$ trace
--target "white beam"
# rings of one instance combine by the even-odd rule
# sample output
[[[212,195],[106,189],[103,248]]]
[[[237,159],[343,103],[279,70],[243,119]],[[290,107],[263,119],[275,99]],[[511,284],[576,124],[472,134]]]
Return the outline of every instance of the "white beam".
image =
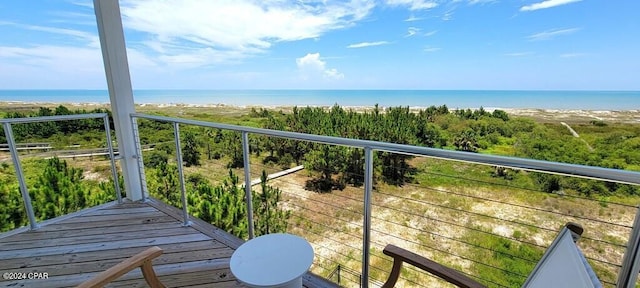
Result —
[[[135,142],[130,115],[135,112],[132,89],[120,10],[118,0],[94,0],[94,5],[103,58],[115,128],[118,144],[119,152],[122,157],[121,163],[127,197],[134,202],[143,198],[141,189],[140,170],[137,163]]]

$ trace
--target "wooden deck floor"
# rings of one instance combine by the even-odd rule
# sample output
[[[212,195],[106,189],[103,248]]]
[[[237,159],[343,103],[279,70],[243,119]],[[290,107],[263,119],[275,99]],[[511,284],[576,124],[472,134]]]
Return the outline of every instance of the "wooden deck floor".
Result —
[[[169,287],[242,287],[229,270],[229,260],[233,252],[243,241],[199,219],[192,219],[193,223],[190,227],[182,227],[181,211],[152,198],[148,203],[130,203],[118,204],[112,203],[89,209],[51,221],[34,231],[17,231],[0,238],[0,273],[47,273],[48,279],[8,280],[0,277],[0,287],[64,287],[75,286],[127,258],[151,246],[160,246],[165,253],[153,261],[154,267],[162,282]],[[113,282],[111,287],[146,287],[140,271],[136,269]],[[304,277],[305,287],[330,287],[334,285],[309,273]]]

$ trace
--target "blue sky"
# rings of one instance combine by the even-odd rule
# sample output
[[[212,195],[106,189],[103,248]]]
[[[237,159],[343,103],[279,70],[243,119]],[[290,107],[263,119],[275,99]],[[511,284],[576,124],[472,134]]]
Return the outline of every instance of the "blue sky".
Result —
[[[402,89],[593,90],[640,90],[640,1],[632,0],[341,0],[230,0],[226,1],[180,0],[155,0],[137,1],[121,0],[121,5],[133,85],[135,89]],[[0,89],[107,89],[91,1],[42,0],[38,1],[0,1]]]

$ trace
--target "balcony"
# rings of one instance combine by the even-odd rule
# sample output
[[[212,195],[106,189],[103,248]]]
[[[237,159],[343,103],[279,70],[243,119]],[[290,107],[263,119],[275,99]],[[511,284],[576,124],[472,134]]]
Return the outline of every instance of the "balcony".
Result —
[[[229,256],[240,244],[256,235],[256,230],[252,206],[252,181],[269,168],[252,158],[250,141],[258,136],[327,147],[348,147],[356,157],[344,161],[359,168],[351,177],[361,184],[330,193],[312,193],[303,188],[308,176],[297,172],[269,182],[283,192],[279,205],[291,213],[286,231],[306,238],[315,250],[314,262],[303,283],[308,287],[361,287],[380,286],[391,270],[392,260],[381,252],[386,243],[404,247],[457,270],[491,287],[515,287],[524,282],[562,225],[570,221],[580,223],[586,230],[579,244],[605,287],[635,287],[640,264],[640,216],[636,204],[605,198],[590,198],[572,194],[544,193],[526,186],[513,188],[508,181],[470,177],[466,172],[509,169],[515,173],[540,173],[627,185],[640,185],[640,173],[620,170],[445,150],[390,143],[305,134],[142,114],[136,114],[118,3],[114,0],[94,1],[118,149],[113,148],[110,120],[107,114],[40,117],[2,120],[12,163],[18,188],[12,191],[12,205],[28,225],[0,234],[0,272],[47,272],[47,279],[1,280],[0,287],[30,287],[73,286],[147,246],[158,245],[168,252],[154,261],[160,278],[170,286],[236,286],[240,285],[229,272]],[[104,189],[112,194],[94,207],[52,218],[48,211],[34,211],[32,200],[57,206],[46,197],[31,197],[28,178],[45,174],[35,166],[30,177],[22,167],[20,151],[29,151],[30,146],[19,145],[13,137],[12,126],[30,123],[94,119],[103,119],[105,136],[99,152],[91,154],[96,162],[86,167],[107,167],[112,182],[105,181]],[[231,227],[236,234],[247,235],[238,238],[195,217],[192,198],[200,195],[187,187],[188,174],[196,172],[224,175],[228,169],[218,162],[200,170],[183,167],[180,127],[228,130],[237,135],[243,169],[235,171],[243,181],[233,184],[242,192],[246,213],[246,227]],[[145,171],[146,144],[138,124],[144,121],[165,123],[163,132],[174,135],[177,185],[166,192],[174,207],[151,197]],[[382,153],[414,156],[411,164],[425,172],[422,177],[403,186],[375,185],[376,159]],[[431,275],[409,268],[402,271],[399,286],[447,286]],[[115,286],[135,286],[143,284],[139,273],[131,272],[115,282]],[[122,199],[120,175],[124,180],[126,199]],[[9,165],[2,165],[3,172],[9,171]]]
[[[202,285],[220,287],[241,287],[229,269],[229,260],[233,252],[245,241],[202,220],[186,215],[183,210],[168,205],[154,198],[146,197],[144,201],[134,202],[121,198],[119,185],[114,185],[113,190],[117,200],[39,222],[35,219],[45,217],[43,211],[35,211],[28,193],[23,194],[26,214],[30,220],[31,228],[23,227],[0,234],[0,260],[0,270],[7,273],[17,272],[44,275],[45,279],[2,279],[0,287],[73,287],[91,278],[128,257],[150,246],[159,246],[165,250],[162,258],[154,262],[155,269],[162,282],[169,287]],[[85,114],[81,115],[25,118],[4,120],[9,149],[14,158],[18,181],[26,188],[20,158],[69,157],[107,157],[101,161],[109,163],[113,177],[117,178],[119,171],[115,162],[121,158],[111,144],[108,114]],[[15,144],[12,126],[28,123],[46,123],[50,121],[84,121],[88,119],[95,119],[104,121],[105,135],[104,148],[77,150],[56,151],[48,144],[45,154],[29,152],[19,156],[20,147],[30,146]],[[146,284],[140,271],[132,271],[111,284],[117,287],[144,287]],[[303,277],[304,287],[335,287],[333,283],[309,273]],[[145,149],[139,145],[141,154]]]
[[[73,286],[148,246],[159,245],[167,252],[154,262],[161,280],[169,286],[239,286],[229,270],[229,256],[245,241],[190,215],[189,200],[194,191],[186,192],[185,178],[192,171],[178,164],[179,189],[173,192],[180,203],[176,208],[150,197],[146,181],[143,147],[147,147],[138,125],[141,121],[168,123],[173,129],[177,163],[182,163],[181,127],[192,126],[237,132],[243,148],[244,169],[238,171],[244,180],[241,190],[249,192],[261,170],[269,167],[252,160],[249,147],[252,137],[271,137],[321,145],[339,145],[363,150],[362,187],[352,186],[330,193],[314,193],[305,190],[302,183],[309,178],[300,172],[270,180],[271,185],[282,190],[281,204],[292,213],[287,232],[305,237],[315,249],[314,265],[304,281],[306,287],[357,286],[380,286],[391,269],[391,259],[380,252],[389,243],[412,250],[460,271],[491,287],[513,287],[524,281],[564,222],[579,222],[586,230],[580,245],[605,287],[617,286],[638,261],[632,254],[637,242],[637,206],[606,200],[539,192],[523,187],[510,187],[499,181],[489,182],[435,169],[454,162],[459,171],[489,166],[505,167],[519,171],[533,171],[638,185],[640,173],[611,169],[435,149],[413,146],[288,132],[134,113],[131,117],[137,153],[136,160],[142,172],[139,176],[144,201],[132,202],[127,199],[118,199],[120,186],[114,185],[112,190],[117,200],[37,223],[24,180],[20,158],[30,155],[19,153],[10,127],[27,123],[96,118],[108,123],[107,114],[41,117],[3,120],[8,143],[21,185],[26,212],[31,225],[0,234],[0,271],[48,272],[48,280],[1,281],[1,287],[55,287]],[[429,172],[427,177],[401,187],[380,185],[373,191],[373,156],[382,152],[417,156],[412,163]],[[444,284],[428,274],[409,268],[401,276],[399,285],[436,287]],[[102,163],[108,163],[114,180],[123,172],[117,167],[122,158],[111,145],[110,126],[105,124],[105,137]],[[140,273],[133,271],[115,282],[115,286],[143,285]],[[460,188],[443,187],[441,178],[453,178]],[[246,235],[254,237],[255,227],[248,225]],[[251,218],[261,216],[248,213],[247,223],[254,223]],[[252,203],[252,193],[246,193],[247,203]],[[528,203],[544,203],[542,208]],[[228,170],[221,165],[217,170]]]
[[[144,203],[127,202],[120,204],[113,202],[87,209],[42,223],[40,229],[18,233],[1,239],[2,247],[0,254],[2,271],[47,273],[47,279],[38,280],[28,279],[0,282],[1,287],[73,287],[127,258],[150,246],[159,245],[165,250],[162,259],[155,262],[155,269],[163,282],[170,287],[210,284],[225,287],[238,285],[229,270],[228,263],[229,257],[242,241],[227,234],[206,223],[199,222],[189,227],[185,227],[175,217],[180,211],[152,199]],[[112,285],[122,287],[144,287],[145,283],[140,272],[136,271],[121,278]]]

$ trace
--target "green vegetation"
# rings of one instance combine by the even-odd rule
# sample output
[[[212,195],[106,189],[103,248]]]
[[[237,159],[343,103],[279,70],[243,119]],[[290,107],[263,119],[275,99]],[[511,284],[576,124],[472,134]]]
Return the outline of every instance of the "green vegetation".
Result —
[[[540,123],[528,118],[516,117],[500,110],[450,110],[445,106],[414,110],[407,107],[379,108],[357,111],[335,106],[329,108],[297,107],[288,112],[261,109],[241,112],[210,114],[198,110],[160,111],[165,115],[288,131],[407,144],[477,153],[486,153],[640,171],[640,125],[595,121],[570,124],[581,136],[577,139],[560,123]],[[374,152],[374,183],[377,191],[438,204],[437,208],[407,203],[395,204],[435,218],[490,232],[494,220],[454,214],[445,207],[468,211],[484,204],[482,198],[493,196],[502,201],[573,215],[599,214],[593,218],[617,219],[627,217],[620,208],[607,207],[609,200],[636,205],[640,190],[632,186],[478,165],[385,152]],[[363,205],[344,198],[361,199],[364,158],[362,149],[327,145],[249,134],[251,174],[262,178],[261,188],[252,188],[255,227],[258,234],[287,231],[293,228],[311,238],[328,232],[319,222],[342,231],[358,233],[357,229],[332,218],[342,218],[355,223]],[[248,224],[244,189],[241,182],[243,162],[241,134],[237,132],[181,125],[181,138],[189,213],[240,237],[246,237]],[[107,165],[88,165],[82,160],[34,160],[24,157],[23,166],[39,219],[45,219],[115,199]],[[451,237],[492,250],[465,248],[456,253],[470,259],[479,259],[509,272],[474,263],[464,266],[454,261],[452,265],[506,286],[519,286],[541,255],[542,249],[515,240],[545,244],[549,236],[533,228],[520,228],[504,237],[464,229]],[[143,152],[148,188],[153,196],[173,206],[181,206],[172,124],[139,119],[141,143],[150,145],[154,150]],[[14,124],[14,131],[20,142],[50,142],[55,148],[73,144],[104,146],[103,123],[99,120],[65,121],[40,125]],[[0,167],[0,231],[12,229],[26,224],[26,218],[13,167],[6,160]],[[315,193],[305,191],[309,200],[295,199],[295,205],[282,205],[291,198],[282,195],[281,184],[266,183],[266,171],[275,171],[303,164],[309,176],[296,176],[296,183]],[[41,108],[33,111],[5,112],[6,117],[23,117],[77,113],[61,106],[55,109]],[[566,218],[543,219],[529,213],[523,219],[555,230],[555,222]],[[417,225],[426,231],[438,230],[437,223],[416,223],[408,216],[398,222]],[[429,245],[441,245],[445,240],[425,234],[413,237]],[[606,248],[587,246],[592,256],[617,257]],[[318,207],[332,219],[317,220],[319,214],[295,207]],[[578,196],[599,201],[592,205],[565,199],[565,195]],[[611,279],[616,273],[595,264],[597,273]],[[624,244],[624,239],[609,233],[601,237],[610,242]],[[99,173],[102,180],[84,179],[85,172]],[[382,193],[376,193],[375,203],[386,203]],[[434,259],[446,262],[452,259],[448,256],[434,255]],[[107,158],[97,158],[94,162],[103,163]],[[354,213],[340,209],[348,206]],[[505,216],[518,212],[506,211]]]
[[[536,262],[541,258],[543,253],[542,249],[500,237],[485,233],[473,231],[465,234],[465,240],[481,247],[488,247],[492,250],[480,249],[476,248],[468,250],[467,257],[481,262],[472,264],[473,275],[481,275],[486,284],[496,283],[508,287],[520,287],[524,282],[535,266]],[[513,237],[516,238],[518,233],[514,233]],[[500,268],[495,270],[494,266]]]
[[[27,176],[27,183],[32,201],[36,219],[40,221],[74,212],[87,207],[91,207],[111,201],[116,198],[112,182],[97,183],[94,181],[84,180],[82,169],[69,166],[66,161],[54,158],[43,160],[25,161],[23,167]],[[0,198],[3,204],[0,208],[0,217],[1,221],[0,231],[4,231],[27,225],[26,213],[13,168],[4,163],[1,167],[0,190]]]
[[[200,165],[200,153],[197,141],[195,135],[191,132],[185,133],[184,142],[184,147],[182,148],[183,160],[187,167]]]
[[[104,140],[104,131],[101,135],[99,132],[104,130],[104,124],[103,119],[84,119],[82,120],[72,120],[52,122],[27,123],[23,124],[15,124],[12,128],[16,142],[29,141],[36,142],[40,140],[53,138],[57,140],[62,140],[60,135],[82,135],[83,142]],[[97,108],[89,111],[80,109],[72,111],[61,105],[53,109],[45,107],[41,107],[35,112],[28,113],[20,112],[10,112],[0,113],[5,118],[17,118],[80,114],[95,113],[107,113],[111,116],[111,112],[105,109]],[[3,128],[0,128],[0,143],[6,143],[5,134]],[[63,140],[59,144],[66,145],[75,144]],[[111,129],[113,129],[113,122],[111,119],[110,124]]]
[[[241,185],[236,175],[230,171],[228,177],[217,185],[213,185],[203,176],[199,174],[190,174],[186,180],[186,188],[189,214],[193,215],[241,238],[247,238],[247,215],[244,186]],[[281,200],[281,190],[268,185],[265,172],[263,173],[260,191],[252,190],[254,221],[255,232],[257,236],[270,233],[285,232],[287,227],[290,212],[282,209],[278,204]],[[149,189],[153,196],[174,207],[182,207],[179,195],[180,190],[176,165],[162,162],[154,170],[154,177],[148,179]]]
[[[78,210],[115,200],[115,194],[112,181],[96,181],[83,179],[84,170],[70,165],[65,161],[54,157],[47,160],[24,160],[23,167],[37,220],[39,221],[70,213]],[[247,228],[246,206],[244,202],[244,189],[239,185],[237,176],[230,172],[229,179],[217,186],[211,185],[207,179],[200,175],[190,175],[187,187],[190,213],[232,233],[237,236],[246,238]],[[149,189],[153,196],[158,198],[173,206],[180,207],[180,189],[176,164],[169,161],[169,156],[175,152],[171,144],[173,135],[171,125],[150,121],[140,121],[141,135],[152,135],[153,139],[141,137],[141,141],[162,141],[157,147],[145,160],[148,176]],[[104,140],[104,124],[101,119],[90,119],[22,124],[13,124],[15,139],[20,142],[29,141],[48,141],[55,147],[62,147],[70,144],[67,139],[72,138],[80,140],[74,143],[84,146],[97,145]],[[278,207],[281,193],[279,189],[267,185],[265,173],[260,192],[253,191],[256,235],[285,231],[290,213]],[[27,218],[13,167],[4,162],[1,167],[0,182],[0,197],[4,205],[0,205],[0,217],[3,221],[0,231],[10,230],[27,224]],[[202,140],[196,136],[196,130],[187,129],[183,135],[183,160],[186,167],[200,165]],[[102,109],[72,111],[63,106],[59,106],[54,110],[43,107],[34,112],[7,112],[4,116],[13,118],[109,112]],[[240,147],[229,166],[242,166],[242,153],[240,145],[235,145],[240,139],[232,133],[219,131],[221,135],[216,135],[215,139],[228,147]],[[100,171],[107,179],[110,175],[109,170]],[[6,142],[3,130],[2,140]]]
[[[475,110],[456,110],[452,112],[445,106],[433,107],[413,112],[407,107],[394,107],[381,111],[377,105],[372,111],[359,112],[334,106],[329,109],[307,107],[303,108],[294,107],[291,114],[275,113],[267,110],[255,111],[251,114],[267,118],[262,127],[266,128],[313,134],[381,141],[387,142],[454,149],[467,152],[494,153],[510,156],[621,169],[637,169],[640,164],[640,128],[635,125],[613,124],[605,127],[598,122],[577,126],[584,138],[575,138],[561,124],[538,124],[526,118],[513,118],[500,109],[490,113],[482,108]],[[307,183],[307,189],[322,192],[343,188],[346,183],[360,186],[362,175],[362,152],[357,149],[269,138],[262,142],[269,155],[265,160],[287,166],[288,162],[305,163],[305,167],[313,172],[316,178]],[[569,190],[583,195],[634,195],[640,192],[636,187],[531,173],[524,177],[514,177],[511,170],[496,168],[492,176],[508,180],[514,186],[527,186],[530,182],[537,183],[537,190],[549,192]],[[411,156],[396,153],[380,152],[376,155],[376,178],[392,185],[411,183],[419,171],[410,165]],[[592,138],[593,133],[607,134]],[[586,143],[585,139],[594,139],[592,143]]]
[[[293,108],[291,113],[252,109],[249,113],[226,117],[197,113],[190,115],[194,118],[257,126],[272,129],[314,134],[373,140],[482,153],[498,153],[503,155],[614,168],[638,170],[640,166],[640,126],[594,121],[573,126],[583,137],[573,137],[561,124],[539,124],[525,118],[515,118],[500,110],[489,112],[482,108],[450,111],[447,106],[434,106],[413,112],[407,107],[394,107],[381,110],[377,105],[370,111],[346,110],[336,105],[328,109],[316,107]],[[250,135],[250,150],[266,164],[288,169],[293,164],[303,164],[314,177],[306,183],[307,189],[320,192],[342,189],[347,185],[360,186],[363,182],[363,151],[359,149],[311,143],[278,138]],[[587,196],[639,195],[638,187],[532,173],[524,173],[496,167],[490,173],[495,178],[517,187],[528,187],[547,192],[575,193]],[[184,165],[199,166],[203,154],[208,160],[227,159],[227,168],[242,168],[243,160],[240,133],[199,127],[185,127],[182,132]],[[83,144],[101,143],[103,124],[101,119],[81,120],[20,124],[13,125],[16,139],[20,141],[49,141],[58,147],[74,139]],[[151,154],[145,152],[145,165],[160,175],[171,175],[170,155],[174,154],[172,124],[154,121],[139,120],[141,143],[155,144],[156,148]],[[413,156],[379,151],[375,156],[375,180],[394,185],[416,182],[427,177],[421,172],[438,167],[414,167],[409,163]],[[34,111],[4,112],[5,117],[28,117],[86,113],[110,112],[104,109],[82,110],[72,111],[61,105],[54,109],[41,107]],[[155,192],[162,198],[172,202],[177,186],[176,179],[157,177],[161,183]],[[450,175],[456,175],[457,171],[443,171]]]
[[[482,109],[474,111],[464,110],[451,114],[446,106],[432,107],[414,113],[407,107],[399,107],[389,108],[383,111],[376,105],[372,111],[360,112],[344,109],[337,105],[329,109],[307,107],[303,108],[294,107],[291,114],[274,113],[266,110],[254,113],[267,118],[264,128],[304,133],[371,140],[431,147],[442,147],[450,143],[459,150],[475,152],[482,137],[494,139],[504,134],[504,129],[498,129],[509,119],[503,111],[497,110],[492,114]],[[307,168],[317,173],[317,179],[307,182],[307,187],[311,190],[322,192],[344,188],[345,183],[359,185],[363,174],[362,165],[352,165],[352,163],[362,163],[362,152],[349,148],[268,138],[264,146],[269,153],[269,161],[284,164],[291,159],[297,163],[304,162]],[[376,167],[376,179],[395,185],[400,185],[411,180],[416,171],[407,163],[413,157],[403,154],[383,152],[377,154]],[[472,131],[472,123],[479,128],[479,132]],[[354,160],[349,164],[344,159]]]

